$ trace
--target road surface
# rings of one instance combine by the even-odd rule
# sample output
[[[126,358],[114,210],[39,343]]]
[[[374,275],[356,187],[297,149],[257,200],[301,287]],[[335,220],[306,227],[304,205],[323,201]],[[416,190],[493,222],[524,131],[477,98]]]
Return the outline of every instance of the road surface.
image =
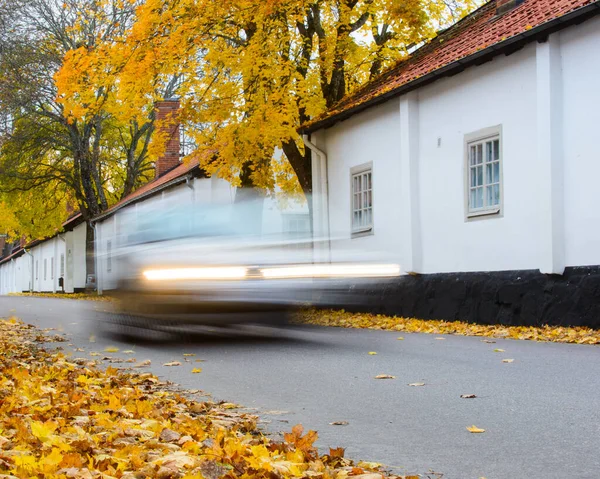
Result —
[[[248,327],[226,333],[179,337],[135,344],[101,334],[97,310],[108,306],[101,302],[23,297],[0,297],[0,318],[13,314],[38,327],[63,329],[73,347],[61,342],[64,349],[85,348],[73,355],[80,357],[113,345],[121,350],[112,357],[129,357],[121,351],[135,348],[137,361],[152,360],[150,371],[187,389],[202,389],[214,397],[257,409],[267,430],[276,435],[298,423],[319,432],[319,448],[345,446],[347,457],[383,463],[399,474],[416,473],[424,477],[454,479],[600,478],[600,346],[590,346],[498,340],[493,345],[473,337],[402,334],[390,332],[332,328],[300,327],[284,330]],[[203,363],[185,362],[183,353],[194,353]],[[485,429],[485,434],[471,434],[465,428],[472,425]],[[162,367],[164,363],[175,360],[183,362],[181,367]],[[397,379],[375,380],[377,374],[395,375]],[[204,372],[191,375],[191,368],[201,366]],[[476,394],[476,399],[461,399],[461,394]],[[346,426],[329,425],[336,421],[348,421]],[[412,383],[426,383],[422,386],[408,386]],[[90,344],[90,334],[97,340]],[[502,363],[509,358],[515,362]]]

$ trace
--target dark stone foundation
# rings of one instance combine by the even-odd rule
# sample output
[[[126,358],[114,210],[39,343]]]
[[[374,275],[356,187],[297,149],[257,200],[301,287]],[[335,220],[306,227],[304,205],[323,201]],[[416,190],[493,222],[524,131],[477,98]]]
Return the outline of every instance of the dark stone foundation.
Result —
[[[404,276],[383,287],[367,291],[368,303],[359,309],[377,313],[425,319],[459,320],[474,323],[531,326],[551,325],[562,326],[584,326],[600,329],[600,266],[566,268],[564,275],[544,275],[535,270],[499,272],[463,273]]]

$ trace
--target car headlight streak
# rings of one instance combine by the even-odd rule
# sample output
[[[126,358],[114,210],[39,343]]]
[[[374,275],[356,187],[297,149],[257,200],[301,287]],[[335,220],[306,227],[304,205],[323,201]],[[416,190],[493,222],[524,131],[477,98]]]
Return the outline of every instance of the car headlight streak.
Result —
[[[205,280],[222,280],[261,279],[291,279],[314,278],[380,278],[400,276],[400,266],[396,264],[301,264],[251,270],[245,267],[239,266],[206,267],[202,268],[180,268],[148,269],[143,272],[144,277],[149,281]]]
[[[299,265],[260,269],[260,271],[264,278],[268,279],[317,278],[340,278],[379,277],[391,277],[400,275],[400,269],[399,265],[391,264],[315,264],[311,265]]]
[[[243,267],[201,267],[197,268],[184,268],[162,269],[153,269],[144,271],[143,274],[146,279],[151,281],[166,280],[233,280],[246,278],[247,274],[247,268]]]

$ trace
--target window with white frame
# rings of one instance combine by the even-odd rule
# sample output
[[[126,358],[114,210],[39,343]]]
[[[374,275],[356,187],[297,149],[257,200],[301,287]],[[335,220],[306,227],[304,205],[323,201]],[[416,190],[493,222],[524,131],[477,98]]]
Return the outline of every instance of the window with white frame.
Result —
[[[61,253],[60,258],[60,277],[64,277],[65,271],[65,257],[63,253]]]
[[[54,257],[51,257],[50,262],[50,279],[54,280]]]
[[[46,281],[47,277],[47,258],[44,258],[43,265],[43,280]]]
[[[370,164],[351,169],[352,219],[352,234],[358,234],[371,232],[373,228],[373,209],[372,166]]]
[[[501,145],[499,128],[493,128],[467,136],[467,200],[468,206],[467,211],[469,217],[490,214],[499,213],[502,201],[501,170]]]

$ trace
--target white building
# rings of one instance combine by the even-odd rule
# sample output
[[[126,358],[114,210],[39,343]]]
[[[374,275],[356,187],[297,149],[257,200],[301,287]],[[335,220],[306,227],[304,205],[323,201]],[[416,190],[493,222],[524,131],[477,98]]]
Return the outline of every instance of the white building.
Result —
[[[32,291],[37,292],[65,292],[70,293],[83,290],[86,285],[86,226],[80,214],[76,214],[62,225],[63,232],[42,240],[37,240],[18,248],[9,256],[0,260],[0,294]]]
[[[179,125],[175,123],[163,126],[169,135],[165,154],[156,161],[156,178],[134,192],[94,219],[95,231],[96,275],[99,292],[115,289],[120,275],[119,268],[126,267],[116,257],[117,251],[123,244],[128,234],[136,229],[136,224],[147,215],[164,213],[166,207],[183,208],[191,206],[195,208],[209,208],[213,205],[234,203],[237,189],[228,182],[215,176],[208,178],[196,161],[180,163],[180,146]],[[307,205],[292,204],[282,212],[273,200],[267,198],[264,202],[261,229],[263,233],[300,229],[309,230],[309,221]],[[178,100],[166,100],[157,104],[157,119],[163,119],[178,108],[179,104]]]
[[[315,206],[314,228],[322,233],[347,234],[356,248],[387,250],[411,277],[404,277],[383,306],[390,312],[412,316],[492,322],[539,323],[545,322],[600,325],[600,192],[600,155],[597,143],[600,107],[600,2],[588,0],[493,0],[442,33],[410,57],[336,105],[330,111],[300,129],[313,150],[313,191],[325,199]]]

